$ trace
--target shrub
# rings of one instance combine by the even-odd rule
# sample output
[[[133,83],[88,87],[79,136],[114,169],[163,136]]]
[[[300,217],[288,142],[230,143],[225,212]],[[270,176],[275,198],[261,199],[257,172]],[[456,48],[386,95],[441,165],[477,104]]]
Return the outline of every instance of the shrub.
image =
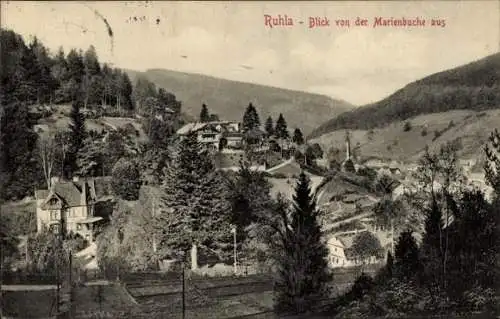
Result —
[[[434,132],[434,136],[433,140],[435,140],[439,138],[442,134],[442,132],[438,130],[435,130]]]
[[[412,128],[411,122],[407,121],[408,122],[405,122],[403,130],[406,132],[410,131]]]
[[[427,136],[428,133],[426,128],[423,128],[422,133],[421,131],[421,136]]]

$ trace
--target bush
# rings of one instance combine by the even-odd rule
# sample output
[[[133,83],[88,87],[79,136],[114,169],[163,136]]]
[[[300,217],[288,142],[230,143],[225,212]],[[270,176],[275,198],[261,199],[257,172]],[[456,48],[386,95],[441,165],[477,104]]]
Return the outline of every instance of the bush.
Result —
[[[434,132],[434,136],[433,141],[439,138],[442,134],[442,132],[438,130],[435,130]]]
[[[426,128],[424,128],[421,133],[421,136],[425,136],[423,137],[427,136],[428,133]]]
[[[410,122],[408,121],[406,122],[405,122],[403,130],[406,132],[410,131],[412,128],[412,126]]]

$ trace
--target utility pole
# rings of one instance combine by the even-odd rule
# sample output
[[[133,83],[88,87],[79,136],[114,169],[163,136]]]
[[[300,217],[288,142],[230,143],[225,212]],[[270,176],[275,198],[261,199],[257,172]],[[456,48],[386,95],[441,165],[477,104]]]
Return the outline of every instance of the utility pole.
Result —
[[[234,259],[234,272],[236,275],[237,271],[237,245],[236,230],[236,226],[234,226],[231,231],[233,234],[233,241]]]
[[[156,201],[156,197],[157,196],[153,195],[152,210],[152,215],[153,219],[155,218],[156,214],[155,215]],[[153,235],[152,233],[153,239],[152,237],[153,249],[154,253],[158,252],[157,251],[156,239],[156,235],[154,231],[153,230]]]
[[[58,233],[56,236],[56,248],[57,246],[55,257],[54,255],[55,261],[55,271],[56,277],[55,275],[56,285],[56,316],[60,315],[59,314],[60,306],[60,295],[59,276],[59,271],[58,258],[59,248],[59,244]]]
[[[182,263],[182,319],[185,319],[186,306],[185,303],[185,265],[186,253],[184,253]]]

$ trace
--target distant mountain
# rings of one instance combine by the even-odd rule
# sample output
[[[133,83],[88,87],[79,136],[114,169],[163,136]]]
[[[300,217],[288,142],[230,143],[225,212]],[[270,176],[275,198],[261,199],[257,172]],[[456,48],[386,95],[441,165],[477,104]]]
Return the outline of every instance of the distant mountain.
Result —
[[[228,120],[241,120],[246,107],[251,102],[255,105],[259,113],[260,119],[263,124],[268,116],[272,116],[273,120],[277,119],[279,113],[283,113],[291,132],[298,126],[306,135],[323,122],[325,118],[331,118],[354,107],[351,104],[322,95],[290,90],[279,88],[222,79],[204,75],[188,73],[159,69],[153,69],[145,72],[127,71],[134,84],[138,76],[143,76],[157,85],[176,95],[177,99],[182,101],[182,108],[183,112],[193,117],[198,118],[203,103],[207,104],[210,112],[218,114],[221,119]]]
[[[388,97],[376,103],[354,109],[336,116],[313,131],[310,136],[312,138],[341,129],[366,130],[383,127],[391,123],[408,119],[419,115],[457,110],[480,110],[491,109],[500,107],[500,52],[466,65],[431,75],[422,79],[409,84]]]
[[[482,171],[482,163],[484,159],[484,152],[483,148],[488,139],[489,134],[496,128],[500,128],[500,108],[478,112],[467,110],[456,110],[439,113],[425,114],[410,118],[403,121],[396,121],[381,128],[365,130],[350,130],[351,142],[355,153],[359,154],[362,159],[379,159],[385,162],[389,162],[393,160],[407,162],[414,162],[422,156],[427,145],[433,153],[444,143],[458,140],[462,146],[458,153],[460,158],[478,160],[477,170]],[[310,140],[311,143],[319,143],[325,152],[332,147],[340,149],[344,154],[345,150],[345,129],[333,131]]]

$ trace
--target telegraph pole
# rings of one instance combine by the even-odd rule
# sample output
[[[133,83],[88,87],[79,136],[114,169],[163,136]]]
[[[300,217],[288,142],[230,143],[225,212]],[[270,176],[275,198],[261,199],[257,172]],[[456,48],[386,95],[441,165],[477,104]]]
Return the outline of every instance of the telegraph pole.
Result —
[[[59,267],[58,263],[59,243],[59,237],[57,233],[56,238],[56,253],[54,257],[55,264],[55,268],[56,292],[56,316],[60,315],[59,314],[60,306],[60,295],[59,276]]]
[[[236,226],[234,226],[231,231],[233,234],[233,238],[234,262],[234,272],[236,275],[237,271],[237,245],[236,230]]]
[[[186,253],[183,254],[182,267],[182,319],[185,319],[186,306],[185,303],[185,265]]]

